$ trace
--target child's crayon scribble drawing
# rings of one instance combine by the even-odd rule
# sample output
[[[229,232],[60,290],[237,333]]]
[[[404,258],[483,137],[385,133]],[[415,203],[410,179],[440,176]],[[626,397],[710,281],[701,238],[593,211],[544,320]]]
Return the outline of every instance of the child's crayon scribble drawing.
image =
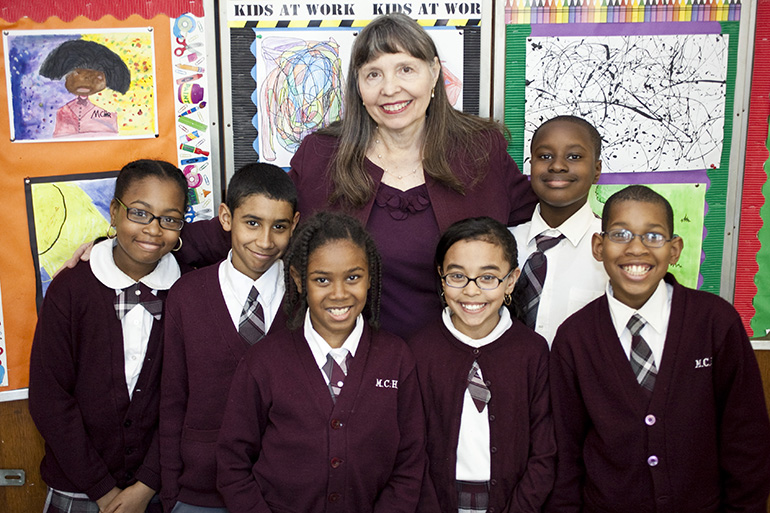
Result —
[[[53,136],[58,137],[76,134],[99,133],[118,133],[117,113],[108,111],[93,104],[87,97],[100,92],[106,88],[124,94],[128,91],[131,80],[130,71],[122,59],[107,47],[96,42],[83,40],[70,40],[61,44],[47,56],[40,68],[39,75],[54,80],[65,79],[65,88],[76,97],[58,109]]]
[[[28,197],[31,197],[31,204],[26,206],[32,210],[29,214],[30,234],[34,242],[33,250],[37,261],[37,270],[40,280],[41,288],[38,292],[40,298],[45,294],[53,275],[81,244],[107,234],[110,223],[109,205],[114,193],[115,178],[84,178],[72,180],[62,179],[55,181],[29,184]]]
[[[109,31],[77,32],[35,31],[5,31],[4,36],[5,60],[12,140],[17,141],[31,141],[70,140],[89,141],[103,139],[155,137],[157,127],[153,33],[145,29],[117,29]]]
[[[276,143],[288,152],[295,152],[304,137],[321,127],[326,126],[340,118],[342,106],[343,75],[338,43],[332,38],[325,41],[314,41],[285,37],[267,37],[262,40],[261,54],[267,74],[260,88],[261,129],[260,134],[262,160],[276,161]]]
[[[571,37],[535,37],[527,39],[526,80],[525,148],[529,148],[534,129],[547,119],[562,114],[571,114],[586,118],[598,128],[603,138],[603,172],[678,171],[719,168],[723,146],[728,50],[727,36],[718,34],[691,35],[670,35]]]

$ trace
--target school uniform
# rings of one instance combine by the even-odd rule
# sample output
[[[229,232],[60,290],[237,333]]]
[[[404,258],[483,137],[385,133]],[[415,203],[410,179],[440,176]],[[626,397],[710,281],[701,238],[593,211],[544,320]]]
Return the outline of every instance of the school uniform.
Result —
[[[31,352],[29,401],[30,413],[45,442],[46,452],[41,465],[41,475],[49,487],[79,499],[97,500],[116,487],[123,488],[140,481],[156,491],[160,488],[157,429],[162,348],[163,312],[158,320],[141,305],[136,305],[120,321],[116,315],[115,300],[119,290],[136,283],[118,269],[113,260],[113,240],[106,240],[94,246],[90,262],[79,262],[73,269],[64,269],[50,285],[41,309]],[[140,280],[162,300],[171,284],[179,277],[179,269],[172,256],[166,255],[159,262],[154,271]]]
[[[362,325],[360,338],[339,395],[335,401],[303,328],[269,335],[260,343],[249,349],[236,372],[219,438],[218,459],[218,487],[231,513],[258,512],[343,512],[356,513],[379,512],[415,512],[426,464],[424,417],[413,357],[403,341],[391,334]]]
[[[542,234],[550,237],[565,236],[559,243],[544,253],[547,261],[547,272],[540,298],[534,330],[545,338],[550,346],[558,328],[564,320],[587,304],[603,294],[608,279],[602,263],[595,260],[592,254],[592,234],[601,232],[601,219],[596,217],[587,202],[559,227],[551,228],[542,218],[540,204],[536,207],[531,221],[509,228],[517,241],[518,259],[518,266],[520,270],[531,254],[537,250],[536,237]]]
[[[469,339],[454,328],[449,311],[445,310],[442,319],[431,323],[408,342],[415,356],[425,408],[430,476],[440,507],[423,500],[419,511],[458,512],[457,480],[476,482],[488,481],[489,492],[488,513],[507,512],[539,511],[553,485],[556,450],[548,390],[548,346],[542,338],[518,321],[512,321],[507,309],[502,308],[500,322],[490,335],[480,340]],[[482,379],[491,393],[488,405],[479,413],[471,398],[467,380],[474,361],[478,363]]]
[[[717,296],[680,286],[670,273],[655,293],[664,297],[653,300],[671,311],[663,334],[659,322],[667,313],[651,313],[658,319],[643,337],[652,339],[653,355],[658,334],[657,377],[650,397],[637,382],[626,347],[630,335],[616,329],[613,317],[625,317],[622,307],[610,310],[610,290],[564,322],[554,340],[550,362],[552,398],[559,456],[555,486],[546,511],[623,512],[740,511],[766,512],[770,481],[770,429],[758,367],[749,341],[735,308]]]
[[[166,310],[164,365],[162,380],[160,433],[160,450],[163,485],[161,496],[166,510],[170,511],[177,502],[208,508],[225,508],[224,502],[216,488],[216,441],[224,412],[231,380],[238,363],[250,345],[238,332],[239,319],[251,287],[255,285],[259,293],[258,300],[263,307],[266,331],[271,332],[286,327],[286,316],[281,307],[285,288],[283,277],[283,262],[279,259],[255,281],[232,267],[232,252],[221,263],[186,274],[169,293]]]

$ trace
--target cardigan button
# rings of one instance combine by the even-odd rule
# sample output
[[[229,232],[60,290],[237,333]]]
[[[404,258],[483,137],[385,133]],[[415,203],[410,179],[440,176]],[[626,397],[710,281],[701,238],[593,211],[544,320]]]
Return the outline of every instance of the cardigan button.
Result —
[[[652,426],[656,423],[656,419],[657,420],[655,416],[651,414],[650,414],[645,417],[645,421],[646,425],[651,426]]]
[[[335,469],[339,467],[343,462],[343,460],[339,458],[335,457],[331,459],[330,463],[331,467]]]
[[[328,500],[329,502],[334,503],[338,501],[341,497],[341,494],[337,493],[331,493],[330,495],[329,493]]]
[[[493,445],[490,449],[490,453],[495,454],[497,452],[497,448],[494,446]]]
[[[497,484],[497,480],[495,479],[491,479],[490,481],[490,485],[492,486],[496,486]]]
[[[124,423],[124,427],[127,428],[128,428],[132,425],[132,421],[131,419],[127,419]]]
[[[330,423],[332,428],[332,429],[337,430],[343,427],[343,422],[338,419],[332,419]]]
[[[649,466],[653,467],[658,465],[659,461],[658,457],[654,455],[651,456],[647,458],[647,462]]]
[[[478,348],[474,348],[472,352],[473,352],[474,355],[476,355],[480,354],[480,349]]]
[[[494,421],[496,418],[494,414],[490,414],[489,417],[488,416],[490,422]]]

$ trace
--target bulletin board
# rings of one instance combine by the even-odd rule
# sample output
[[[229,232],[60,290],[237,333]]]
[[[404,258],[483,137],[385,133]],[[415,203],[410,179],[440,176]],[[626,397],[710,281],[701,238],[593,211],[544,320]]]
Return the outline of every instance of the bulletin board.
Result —
[[[111,197],[110,185],[99,180],[114,180],[115,171],[130,161],[142,158],[161,159],[177,164],[187,175],[190,204],[186,218],[192,220],[213,214],[215,197],[219,197],[218,173],[214,173],[219,141],[214,125],[218,117],[214,59],[208,57],[213,21],[204,17],[204,1],[174,0],[72,3],[31,0],[0,5],[2,40],[0,77],[0,188],[3,192],[3,208],[0,214],[0,246],[5,251],[0,266],[0,401],[26,398],[30,349],[36,323],[37,301],[42,295],[53,271],[76,239],[106,233],[106,207]],[[58,62],[51,73],[40,70],[49,55],[66,43],[65,48],[85,46],[127,68],[128,81],[107,79],[107,87],[98,93],[71,93],[66,86],[67,62]]]
[[[602,134],[602,175],[590,201],[598,214],[608,194],[628,184],[646,184],[657,190],[675,206],[675,231],[684,238],[684,251],[680,262],[669,270],[685,285],[720,294],[723,267],[725,235],[735,220],[727,219],[730,173],[741,173],[740,162],[735,161],[736,147],[734,140],[736,77],[746,69],[738,69],[742,6],[739,1],[693,2],[680,0],[603,2],[580,0],[573,2],[507,0],[504,11],[504,45],[505,73],[503,117],[512,134],[509,152],[527,173],[529,168],[529,146],[534,130],[544,121],[558,115],[577,115],[590,121]]]
[[[402,12],[417,20],[436,41],[445,77],[447,93],[455,108],[471,113],[488,115],[491,60],[491,1],[407,2],[386,3],[363,0],[342,3],[322,2],[293,3],[288,1],[268,1],[250,2],[230,0],[221,4],[220,12],[223,55],[223,75],[230,78],[222,83],[226,139],[233,142],[226,147],[227,176],[243,165],[258,159],[288,169],[290,160],[305,136],[339,119],[342,113],[343,97],[351,47],[358,32],[376,16],[393,11]]]

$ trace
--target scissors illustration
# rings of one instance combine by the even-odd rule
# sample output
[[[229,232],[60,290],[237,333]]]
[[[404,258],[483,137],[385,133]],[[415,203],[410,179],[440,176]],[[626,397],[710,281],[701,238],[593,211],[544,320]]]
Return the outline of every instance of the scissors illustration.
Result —
[[[188,44],[184,38],[179,38],[179,37],[175,39],[180,46],[174,50],[174,54],[178,57],[180,57],[189,49],[197,48],[203,46],[203,43],[198,43]]]

